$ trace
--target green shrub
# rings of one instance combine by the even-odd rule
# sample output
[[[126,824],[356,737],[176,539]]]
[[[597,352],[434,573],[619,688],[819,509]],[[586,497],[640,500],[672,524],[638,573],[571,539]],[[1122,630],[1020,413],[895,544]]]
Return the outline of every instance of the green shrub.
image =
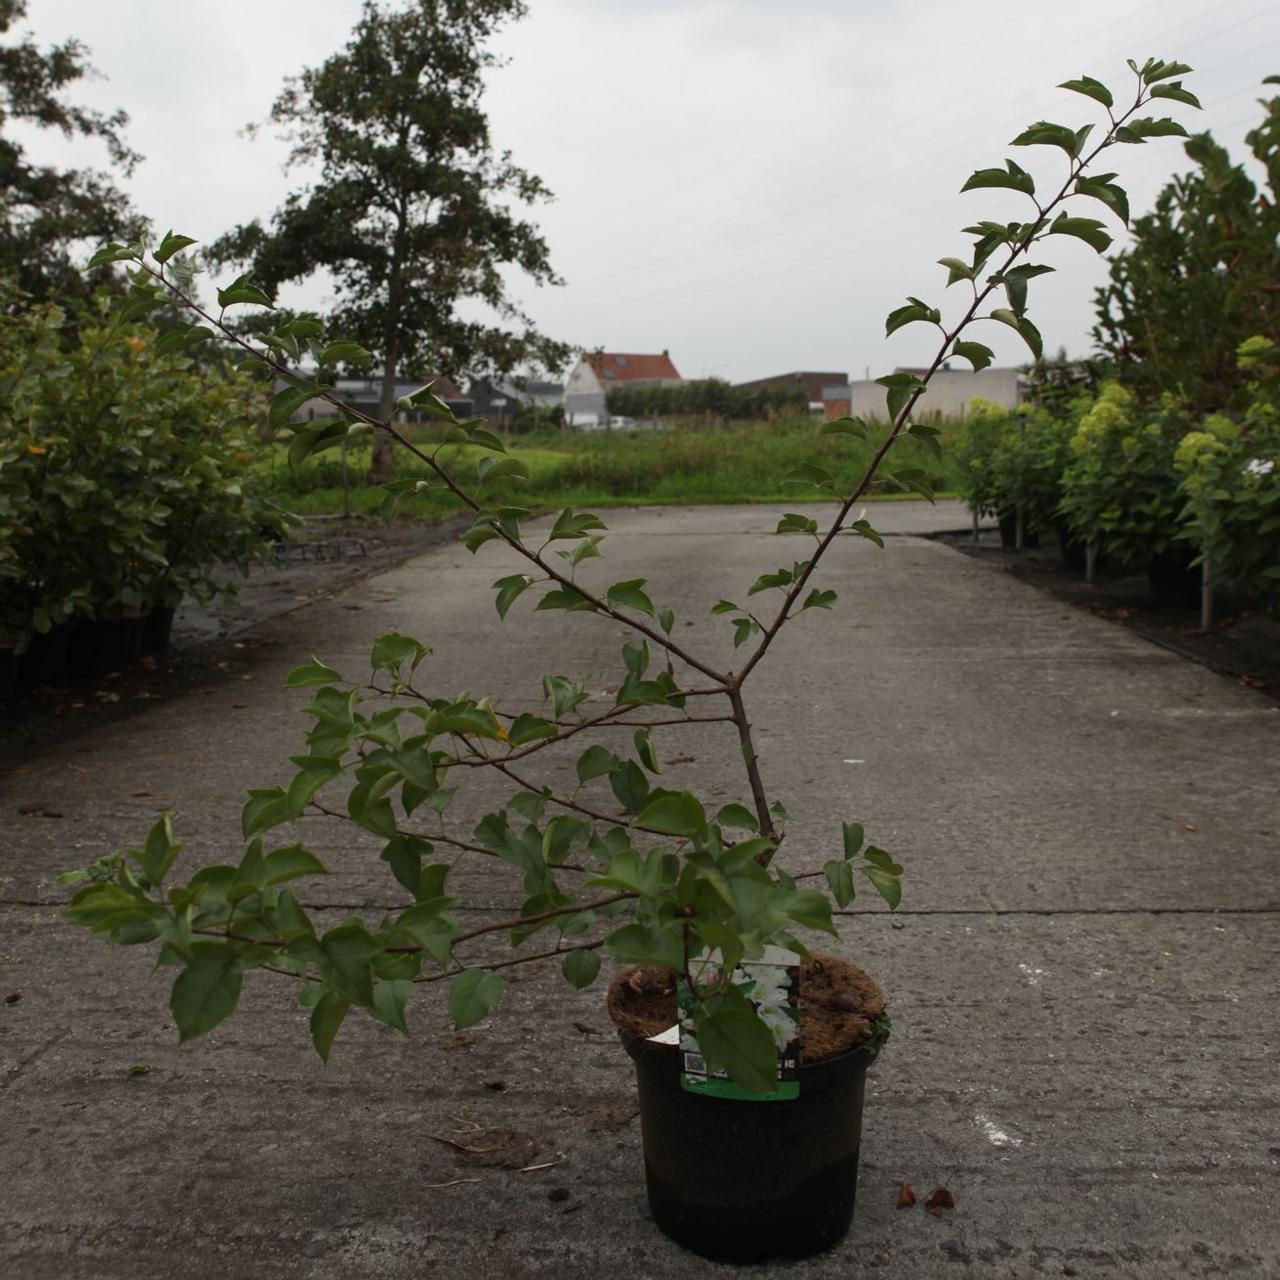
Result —
[[[1182,503],[1172,459],[1186,426],[1185,415],[1176,402],[1167,397],[1154,413],[1141,410],[1133,393],[1115,383],[1107,384],[1082,418],[1070,442],[1072,459],[1064,474],[1061,511],[1075,537],[1104,550],[1110,562],[1118,567],[1143,567],[1169,553],[1183,535],[1180,518]]]
[[[1202,430],[1187,433],[1176,451],[1175,465],[1180,481],[1185,529],[1201,560],[1208,558],[1211,578],[1216,584],[1235,583],[1247,588],[1274,588],[1280,580],[1280,410],[1260,399],[1249,408],[1240,424],[1218,414],[1207,419]]]
[[[6,389],[0,424],[0,646],[13,644],[29,623],[41,632],[76,615],[113,618],[139,615],[158,605],[174,605],[186,590],[205,595],[217,589],[211,575],[214,563],[260,554],[279,521],[251,483],[249,465],[260,446],[251,430],[266,401],[246,375],[204,371],[185,355],[166,353],[156,331],[124,324],[101,297],[76,315],[51,304],[0,316],[0,385]]]

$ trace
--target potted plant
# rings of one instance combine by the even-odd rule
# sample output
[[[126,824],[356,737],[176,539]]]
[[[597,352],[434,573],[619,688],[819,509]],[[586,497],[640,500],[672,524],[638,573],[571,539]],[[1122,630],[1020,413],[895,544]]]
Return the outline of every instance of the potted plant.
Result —
[[[1086,77],[1063,86],[1104,104],[1108,117],[1100,135],[1040,121],[1013,142],[1066,154],[1066,179],[1039,196],[1033,176],[1014,162],[974,173],[964,188],[1012,187],[1035,206],[1028,222],[976,224],[971,255],[942,262],[969,295],[956,321],[915,297],[887,317],[888,334],[914,322],[938,327],[943,336],[927,372],[884,377],[891,428],[873,443],[865,423],[846,417],[818,429],[866,458],[859,482],[842,492],[819,464],[801,460],[788,478],[831,499],[835,512],[821,524],[805,512],[786,513],[776,529],[803,547],[710,607],[729,627],[740,658],[731,669],[686,645],[673,611],[643,578],[613,581],[600,574],[607,529],[599,515],[570,509],[532,530],[530,509],[486,502],[486,485],[525,469],[479,421],[459,421],[427,387],[401,405],[433,415],[468,452],[442,454],[341,401],[331,386],[334,367],[370,359],[354,342],[325,340],[313,318],[287,319],[255,345],[223,324],[228,307],[271,300],[244,277],[219,290],[217,311],[196,303],[181,253],[194,241],[171,233],[156,247],[109,245],[92,262],[131,264],[130,306],[141,310],[175,299],[199,320],[186,331],[193,346],[215,332],[283,380],[268,413],[281,426],[304,404],[324,402],[329,416],[294,426],[294,461],[349,437],[384,432],[426,465],[431,478],[392,482],[388,501],[420,488],[444,488],[474,514],[462,541],[473,554],[501,542],[524,567],[493,582],[498,617],[528,606],[612,622],[626,631],[613,701],[601,711],[582,676],[549,671],[533,711],[436,684],[426,643],[395,632],[374,640],[368,670],[342,673],[314,657],[291,672],[287,684],[311,692],[305,741],[286,778],[250,791],[241,819],[246,844],[239,862],[201,866],[179,884],[166,884],[180,850],[169,813],[154,824],[141,847],[105,856],[65,878],[80,881],[66,917],[120,944],[157,944],[159,963],[177,970],[169,1003],[183,1041],[213,1029],[236,1009],[246,972],[263,968],[297,983],[316,1050],[327,1059],[344,1020],[357,1009],[404,1033],[410,1001],[423,987],[445,982],[454,1027],[474,1026],[501,1000],[506,967],[555,963],[575,989],[599,977],[602,953],[626,967],[610,985],[610,1010],[637,1062],[651,1204],[661,1229],[707,1255],[736,1261],[826,1249],[848,1229],[854,1203],[863,1075],[889,1033],[884,997],[872,979],[843,959],[812,954],[801,933],[835,933],[831,916],[867,884],[896,909],[902,867],[849,820],[839,826],[821,866],[785,868],[778,858],[788,818],[759,765],[745,691],[789,621],[837,601],[820,570],[837,537],[881,540],[858,506],[878,483],[925,490],[919,473],[885,465],[900,439],[936,450],[938,430],[910,419],[934,372],[952,355],[984,368],[993,352],[967,335],[979,320],[1012,327],[1039,357],[1040,336],[1026,314],[1027,282],[1049,268],[1028,261],[1029,250],[1055,234],[1083,240],[1100,253],[1111,242],[1100,221],[1061,208],[1076,195],[1123,208],[1113,176],[1087,177],[1086,168],[1109,145],[1184,132],[1171,121],[1140,114],[1155,97],[1195,103],[1176,78],[1188,68],[1152,59],[1137,66],[1132,104],[1120,109],[1102,84]],[[276,833],[309,813],[348,823],[375,837],[404,903],[376,922],[355,918],[322,929],[292,886],[326,868],[302,842]],[[712,807],[682,783],[661,741],[684,725],[721,724],[742,770],[738,800]],[[453,913],[464,857],[508,870],[524,899],[517,915],[466,925]],[[457,792],[492,786],[499,798],[476,824],[459,828]],[[310,351],[319,373],[302,378],[290,366]]]

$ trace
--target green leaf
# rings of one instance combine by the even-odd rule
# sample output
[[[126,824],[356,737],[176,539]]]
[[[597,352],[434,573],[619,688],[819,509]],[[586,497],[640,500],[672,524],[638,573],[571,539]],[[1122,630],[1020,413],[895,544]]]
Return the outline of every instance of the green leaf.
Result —
[[[895,862],[892,857],[884,850],[874,846],[869,846],[866,850],[864,856],[867,861],[880,868],[889,874],[895,876],[900,876],[903,872],[903,867]]]
[[[433,845],[419,837],[409,834],[398,834],[387,843],[380,856],[389,866],[396,881],[417,898],[423,881],[422,858],[433,853]],[[443,882],[443,875],[440,879],[440,885],[434,888],[434,893],[439,893]]]
[[[975,373],[993,364],[994,352],[988,347],[980,343],[969,341],[958,341],[953,344],[952,350],[955,355],[970,362]]]
[[[634,814],[642,807],[650,790],[648,782],[641,768],[632,761],[626,761],[611,773],[610,780],[611,789],[621,805],[629,812]]]
[[[834,480],[830,472],[815,464],[808,462],[801,462],[784,474],[783,480],[784,484],[810,485],[820,488],[833,489]]]
[[[288,821],[293,816],[284,790],[280,788],[250,789],[249,798],[242,811],[242,831],[246,838]]]
[[[1188,65],[1176,62],[1166,62],[1152,58],[1145,63],[1141,73],[1144,84],[1149,85],[1159,81],[1186,74],[1191,72],[1192,68]]]
[[[796,890],[783,902],[783,910],[787,916],[803,926],[835,935],[836,931],[831,918],[830,902],[824,894],[817,890]]]
[[[974,189],[997,188],[1011,189],[1029,195],[1034,195],[1035,185],[1033,177],[1010,159],[1006,159],[1006,169],[990,168],[975,171],[961,188],[961,193]],[[956,258],[941,261],[954,272],[962,272],[947,282],[954,283],[954,279],[972,279],[974,273]]]
[[[876,379],[877,384],[887,388],[887,403],[890,420],[895,422],[916,393],[923,390],[925,384],[915,375],[903,372],[898,372]]]
[[[267,853],[263,859],[262,887],[266,887],[304,876],[328,874],[327,869],[315,856],[298,844],[276,848]]]
[[[1083,240],[1101,254],[1112,244],[1112,239],[1100,221],[1090,218],[1072,217],[1062,213],[1049,227],[1047,234],[1058,234],[1069,235]]]
[[[637,814],[636,823],[642,827],[678,836],[692,837],[705,830],[707,823],[706,815],[702,805],[690,791],[683,790],[677,793],[668,793],[647,805]]]
[[[911,299],[907,304],[894,310],[886,317],[885,330],[887,336],[914,322],[935,323],[940,322],[940,312],[917,299]]]
[[[817,607],[829,610],[838,597],[836,591],[813,589],[806,598],[802,605],[802,610]]]
[[[636,730],[633,736],[633,742],[638,759],[648,771],[656,775],[661,772],[652,738],[651,731],[647,728],[641,728]]]
[[[1169,136],[1188,137],[1187,130],[1180,124],[1170,118],[1133,117],[1124,125],[1117,129],[1114,136],[1118,141],[1133,144],[1143,144],[1148,138]]]
[[[824,864],[824,873],[833,896],[841,908],[847,908],[855,897],[853,870],[849,863],[843,860],[831,860]]]
[[[820,429],[820,435],[842,434],[865,440],[869,439],[869,430],[866,423],[861,418],[847,417],[841,417],[824,423]]]
[[[594,950],[576,949],[567,953],[562,963],[562,972],[566,981],[578,991],[592,985],[600,971],[602,961]]]
[[[947,288],[962,280],[974,280],[976,273],[975,269],[960,259],[953,257],[945,257],[938,260],[939,265],[944,265],[948,270]]]
[[[309,1025],[313,1043],[322,1060],[327,1062],[337,1033],[351,1005],[351,1001],[336,991],[325,989],[312,1010]]]
[[[1196,96],[1182,86],[1181,81],[1172,85],[1160,84],[1151,89],[1150,94],[1151,98],[1163,98],[1180,102],[1198,109],[1202,108],[1201,104]]]
[[[290,817],[297,818],[302,815],[315,792],[343,772],[340,759],[328,756],[294,756],[289,759],[300,768],[289,785],[286,799]]]
[[[249,304],[269,307],[273,305],[269,296],[260,288],[251,282],[250,278],[247,274],[241,276],[226,288],[217,292],[218,305],[223,308],[238,304]]]
[[[842,823],[842,831],[844,858],[849,859],[856,857],[863,847],[865,837],[864,828],[860,823]]]
[[[481,483],[506,477],[514,477],[520,479],[528,479],[530,475],[528,467],[523,461],[514,457],[493,458],[487,456],[480,459],[477,465],[477,480]]]
[[[159,887],[182,846],[173,839],[173,811],[166,811],[149,830],[143,851],[137,857],[140,868],[150,886]]]
[[[892,910],[896,910],[901,900],[901,885],[898,877],[890,874],[879,867],[873,865],[860,868]]]
[[[456,1030],[462,1030],[481,1021],[500,997],[503,990],[503,980],[497,975],[482,969],[467,969],[453,980],[449,989],[448,1006]]]
[[[808,534],[817,534],[817,522],[812,518],[796,513],[787,513],[780,519],[775,532],[779,534],[795,533]]]
[[[716,605],[712,606],[710,611],[712,615],[722,615],[728,613],[740,611],[740,607],[734,603],[722,599]]]
[[[758,821],[755,816],[744,806],[734,803],[722,807],[716,815],[716,822],[723,826],[734,828],[744,828],[754,831],[759,831]]]
[[[174,233],[171,229],[163,238],[158,248],[152,253],[156,262],[163,264],[184,248],[197,243],[197,239]]]
[[[609,774],[622,765],[619,758],[602,746],[592,745],[584,751],[577,761],[577,775],[580,783],[585,783],[594,778]]]
[[[1088,97],[1100,103],[1110,109],[1114,104],[1114,98],[1107,86],[1096,79],[1088,76],[1083,76],[1078,79],[1061,83],[1057,87],[1072,91]]]
[[[385,670],[396,673],[407,661],[411,674],[424,658],[431,653],[431,649],[412,637],[393,632],[376,637],[371,649],[370,664],[373,670]]]
[[[739,648],[750,639],[752,634],[761,630],[758,624],[749,618],[741,617],[734,620],[734,638],[733,642],[735,649]]]
[[[1127,225],[1129,221],[1129,210],[1127,194],[1123,189],[1111,181],[1115,174],[1107,174],[1091,177],[1082,177],[1077,179],[1074,189],[1075,193],[1098,199],[1114,212]]]
[[[567,585],[548,591],[538,602],[535,611],[561,609],[569,611],[594,611],[596,607],[594,603],[575,587]]]
[[[556,726],[542,718],[528,713],[521,713],[512,723],[508,731],[508,742],[510,746],[517,747],[542,738],[555,737],[558,731]]]
[[[1083,140],[1077,132],[1064,125],[1046,121],[1040,121],[1031,125],[1013,140],[1011,145],[1018,146],[1048,145],[1062,149],[1073,159],[1078,157]]]
[[[322,955],[321,967],[327,982],[356,1004],[369,1009],[372,1003],[372,973],[370,961],[381,949],[381,945],[362,924],[352,923],[337,926],[322,937],[319,944]]]
[[[612,932],[605,941],[605,948],[612,957],[623,964],[652,964],[675,971],[682,969],[684,962],[683,935],[677,925],[653,926],[632,922]]]
[[[611,608],[631,607],[653,618],[655,611],[652,601],[642,589],[646,581],[643,577],[614,584],[608,588],[606,599]]]
[[[91,270],[102,266],[121,261],[135,261],[139,255],[133,248],[117,243],[111,243],[97,250],[88,261],[87,268]]]
[[[363,366],[369,365],[373,358],[371,353],[354,341],[340,340],[328,344],[317,359],[318,366],[324,366],[341,363]]]
[[[697,1023],[697,1035],[700,1052],[705,1059],[710,1071],[725,1070],[733,1082],[749,1092],[763,1093],[771,1091],[777,1084],[777,1058],[773,1035],[754,1012],[746,1008],[731,1007],[727,1009],[716,1009]]]
[[[321,663],[312,655],[309,662],[292,670],[286,678],[284,687],[289,688],[328,684],[342,679],[339,673]]]
[[[406,1035],[409,1034],[404,1015],[404,1011],[415,990],[413,981],[406,979],[394,979],[377,982],[374,987],[372,1013],[380,1021]]]
[[[1038,330],[1027,317],[1018,315],[1009,309],[999,308],[992,311],[989,318],[1005,324],[1012,328],[1022,336],[1035,359],[1040,360],[1042,353],[1042,339]]]
[[[207,1032],[224,1020],[235,1009],[242,987],[241,963],[233,947],[222,942],[196,941],[191,944],[191,958],[176,979],[171,992],[170,1007],[182,1042]]]

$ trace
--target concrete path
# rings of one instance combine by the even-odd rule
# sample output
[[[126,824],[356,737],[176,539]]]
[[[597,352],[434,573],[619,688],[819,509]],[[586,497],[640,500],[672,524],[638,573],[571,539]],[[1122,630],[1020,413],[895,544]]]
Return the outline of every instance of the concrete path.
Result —
[[[857,819],[906,865],[904,908],[894,917],[866,902],[841,919],[841,950],[874,972],[890,994],[895,1034],[870,1078],[855,1229],[829,1256],[757,1272],[820,1277],[1280,1276],[1277,953],[1280,948],[1280,707],[923,538],[897,536],[883,550],[842,539],[820,579],[842,595],[835,614],[811,611],[789,628],[748,690],[768,784],[796,816],[783,855],[793,870],[821,862],[842,819]],[[432,643],[431,690],[485,689],[534,704],[543,670],[612,679],[620,636],[602,622],[517,607],[498,628],[487,585],[513,568],[509,554],[446,547],[277,622],[251,688],[219,688],[113,725],[13,774],[0,792],[0,983],[21,999],[0,1006],[0,1163],[7,1190],[0,1212],[0,1273],[7,1277],[347,1280],[353,1277],[691,1277],[727,1273],[673,1247],[647,1221],[630,1064],[611,1038],[599,988],[572,994],[555,975],[522,970],[489,1028],[454,1037],[433,993],[410,1006],[415,1041],[353,1018],[326,1069],[308,1049],[303,1012],[283,982],[255,974],[234,1021],[181,1049],[166,1014],[167,982],[140,952],[112,950],[59,923],[56,872],[140,839],[153,812],[172,804],[188,848],[223,861],[239,858],[238,815],[245,788],[286,779],[304,727],[282,675],[311,649],[339,669],[359,670],[373,636],[394,627]],[[778,512],[761,507],[605,513],[614,531],[591,581],[646,576],[655,599],[678,610],[680,638],[732,664],[727,626],[706,611],[720,595],[740,598],[757,573],[803,555],[800,543],[767,537]],[[320,819],[302,833],[335,873],[309,890],[308,901],[373,917],[401,901],[368,842]],[[714,724],[667,748],[670,778],[740,800],[733,742]],[[527,1135],[533,1172],[476,1169],[434,1139],[469,1121]],[[921,1195],[945,1183],[958,1206],[940,1219],[894,1206],[902,1178]],[[516,885],[482,867],[470,883],[486,905],[514,907]],[[885,529],[920,530],[917,504],[883,504],[870,513]],[[20,814],[42,802],[61,818]]]

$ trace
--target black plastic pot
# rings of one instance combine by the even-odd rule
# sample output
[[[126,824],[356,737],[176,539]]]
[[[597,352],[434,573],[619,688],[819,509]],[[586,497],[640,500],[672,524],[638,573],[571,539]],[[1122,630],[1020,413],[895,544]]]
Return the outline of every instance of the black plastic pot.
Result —
[[[1199,566],[1192,567],[1190,562],[1194,557],[1191,551],[1169,550],[1148,565],[1148,577],[1150,598],[1152,605],[1175,608],[1192,609],[1199,606],[1201,594],[1201,570]]]
[[[666,1235],[688,1249],[715,1261],[746,1263],[777,1256],[803,1257],[829,1249],[847,1233],[854,1211],[866,1071],[876,1054],[857,1049],[823,1062],[801,1065],[799,1098],[781,1102],[732,1101],[688,1092],[681,1088],[679,1049],[639,1039],[626,1046],[636,1064],[648,1197],[655,1221]]]
[[[67,662],[68,670],[75,675],[95,676],[124,667],[137,660],[141,653],[143,622],[141,618],[116,620],[96,619],[81,621],[76,627],[71,639]]]
[[[58,682],[66,674],[68,657],[73,627],[69,622],[52,627],[47,633],[34,632],[21,659],[18,679],[21,690]]]
[[[142,655],[156,654],[168,650],[176,609],[171,606],[156,606],[143,620],[140,650]]]
[[[1073,573],[1085,573],[1087,569],[1087,546],[1086,542],[1074,536],[1066,523],[1059,521],[1055,527],[1061,557],[1064,568]]]
[[[16,697],[19,691],[19,675],[22,658],[10,650],[1,650],[0,655],[0,703],[5,703]]]
[[[1017,519],[1016,512],[1007,512],[999,515],[998,520],[1002,550],[1016,550],[1016,537]],[[1031,530],[1024,530],[1023,544],[1025,549],[1033,549],[1039,547],[1039,535]]]

